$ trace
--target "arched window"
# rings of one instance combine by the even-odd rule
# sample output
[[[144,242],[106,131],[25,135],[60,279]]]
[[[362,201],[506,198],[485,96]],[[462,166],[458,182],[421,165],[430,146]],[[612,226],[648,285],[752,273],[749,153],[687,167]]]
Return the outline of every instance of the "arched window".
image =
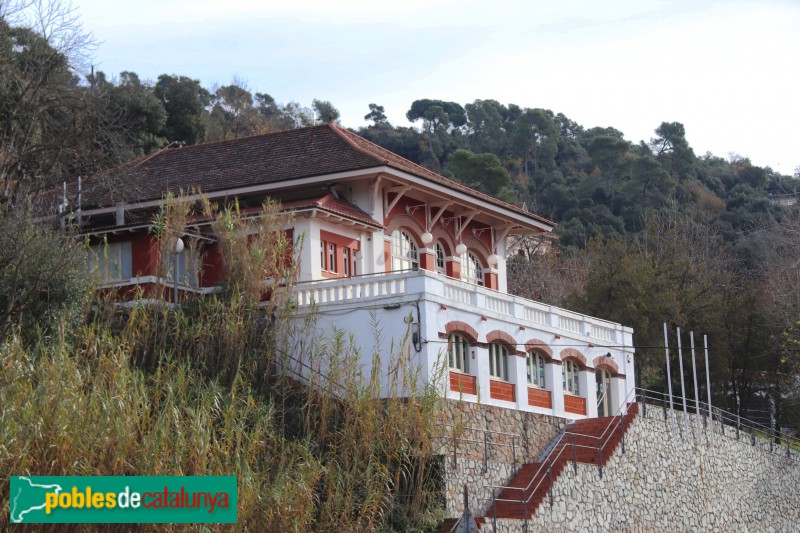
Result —
[[[527,380],[529,385],[544,389],[545,387],[545,360],[543,356],[535,351],[532,350],[527,353]]]
[[[461,257],[461,277],[463,281],[481,286],[484,284],[483,275],[483,270],[480,263],[475,255],[469,252],[465,252]]]
[[[611,416],[611,376],[609,372],[599,367],[596,371],[597,398],[598,416],[602,417],[607,416]]]
[[[445,253],[443,245],[439,241],[435,245],[435,271],[441,274],[445,274],[446,270],[446,262]]]
[[[418,270],[419,266],[417,246],[415,242],[409,234],[401,230],[395,230],[391,236],[392,270]]]
[[[449,368],[467,374],[469,373],[469,342],[463,335],[456,333],[450,333],[448,337],[448,350],[449,356],[448,358]]]
[[[506,345],[498,343],[490,343],[489,346],[490,370],[490,375],[501,380],[508,381],[508,348]]]
[[[579,383],[579,368],[577,364],[571,360],[567,360],[562,363],[562,371],[564,392],[572,395],[579,396],[580,392]]]

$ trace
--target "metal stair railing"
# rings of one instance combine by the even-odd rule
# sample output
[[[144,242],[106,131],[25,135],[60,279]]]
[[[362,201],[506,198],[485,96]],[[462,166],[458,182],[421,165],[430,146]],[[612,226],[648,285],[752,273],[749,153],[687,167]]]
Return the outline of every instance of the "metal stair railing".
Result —
[[[577,448],[598,450],[598,466],[602,477],[603,450],[621,427],[620,444],[625,454],[625,416],[629,414],[631,396],[640,404],[642,416],[646,418],[648,407],[658,406],[663,409],[665,424],[671,416],[683,415],[684,398],[672,396],[674,408],[669,408],[666,394],[636,387],[630,391],[599,437],[568,430],[559,435],[526,487],[496,486],[485,486],[482,490],[491,494],[483,500],[492,502],[493,531],[497,529],[497,502],[504,502],[521,505],[523,509],[524,531],[528,531],[528,507],[546,479],[550,482],[549,499],[553,506],[553,468],[572,445],[572,463],[577,473]],[[710,408],[707,403],[686,398],[686,419],[682,421],[687,429],[700,427],[705,431],[731,439],[741,440],[743,435],[749,436],[752,445],[756,446],[756,439],[762,439],[760,449],[800,460],[800,438],[790,436],[785,433],[777,433],[775,429],[717,407]],[[514,499],[500,497],[504,491],[521,493],[521,497]],[[577,443],[578,438],[595,440],[596,444],[592,446]],[[688,421],[694,417],[692,424]]]
[[[450,434],[446,434],[442,436],[443,441],[448,439],[453,442],[452,451],[452,457],[453,465],[456,466],[457,454],[457,443],[460,442],[483,445],[483,472],[488,471],[489,447],[504,447],[511,448],[512,456],[512,463],[516,471],[517,459],[517,450],[520,448],[522,440],[520,434],[470,427],[461,428],[465,431],[482,432],[484,436],[482,440],[471,439],[463,437],[456,437],[452,435],[456,426],[448,424],[438,426],[450,430]],[[507,443],[491,440],[492,435],[511,437],[511,444]]]
[[[632,389],[628,394],[615,414],[611,418],[600,437],[568,431],[563,432],[558,438],[551,450],[525,488],[505,486],[484,486],[484,493],[491,489],[491,497],[484,499],[492,501],[493,517],[493,531],[496,532],[497,510],[497,502],[517,503],[523,506],[524,531],[528,531],[528,505],[541,486],[545,479],[545,473],[550,482],[549,500],[552,508],[553,502],[553,468],[571,443],[573,450],[573,467],[577,473],[577,448],[597,450],[599,459],[598,466],[602,477],[602,449],[607,445],[617,428],[622,425],[624,432],[624,417],[628,415],[631,403],[631,397],[636,398],[637,389]],[[521,497],[517,499],[501,498],[497,496],[507,490],[521,492]],[[589,446],[582,444],[577,444],[578,437],[594,439],[599,442],[594,446]],[[572,443],[567,442],[565,446],[561,445],[567,436],[572,436]],[[538,482],[532,489],[533,481],[541,476]],[[622,450],[625,451],[623,433],[622,440]],[[526,495],[530,490],[530,495]]]

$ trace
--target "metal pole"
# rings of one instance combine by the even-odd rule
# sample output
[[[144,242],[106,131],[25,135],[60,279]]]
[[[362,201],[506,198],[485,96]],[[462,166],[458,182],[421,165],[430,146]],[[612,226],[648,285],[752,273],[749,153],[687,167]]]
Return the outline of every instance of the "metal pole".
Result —
[[[483,469],[483,473],[486,473],[488,470],[488,435],[485,431],[484,434],[484,454]]]
[[[598,451],[598,468],[599,476],[602,480],[602,446],[598,443],[597,449]]]
[[[647,404],[646,400],[642,394],[642,399],[640,403],[641,403],[642,413],[643,418],[647,418]]]
[[[671,376],[670,356],[668,342],[668,335],[667,324],[663,323],[664,327],[665,345],[666,360],[667,372],[668,388],[669,402],[671,417],[672,431],[675,432],[675,418],[673,402],[673,396]]]
[[[493,508],[493,533],[496,533],[497,529],[497,508],[496,510],[497,503],[497,499],[496,495],[495,488],[492,488]]]
[[[713,438],[713,419],[711,397],[710,370],[709,372],[709,356],[707,339],[707,335],[704,335],[704,341],[705,359],[706,371],[707,385],[708,405],[709,427],[710,429],[709,438]]]
[[[516,458],[516,435],[512,435],[512,457],[514,469],[516,472],[516,463],[517,465]]]
[[[576,438],[576,434],[573,433],[573,467],[575,475],[577,475],[577,451]]]
[[[682,357],[682,349],[680,329],[681,328],[677,327],[678,350],[679,356],[679,362],[681,382],[681,388],[683,403],[684,423],[687,434],[689,429],[688,424],[688,417],[684,379],[684,373]]]
[[[174,242],[173,248],[172,252],[174,253],[174,275],[173,279],[174,283],[174,303],[177,308],[178,302],[178,279],[179,271],[178,262],[179,256],[184,250],[185,246],[183,240],[179,237],[177,237]]]
[[[177,251],[174,255],[174,270],[173,275],[174,289],[174,293],[173,302],[177,309],[178,301],[178,255]]]
[[[463,498],[463,504],[464,510],[461,519],[463,519],[465,523],[464,526],[464,530],[468,532],[470,529],[470,522],[471,514],[469,510],[469,504],[468,485],[464,483]]]
[[[774,397],[770,395],[769,399],[770,409],[770,429],[769,433],[770,447],[770,452],[772,452],[774,448],[774,442],[776,430],[776,406]]]
[[[692,360],[693,373],[695,398],[696,414],[696,424],[699,434],[700,430],[700,426],[699,428],[700,421],[699,390],[697,376],[696,362],[695,347],[693,335],[693,331],[690,331],[690,337]]]
[[[740,417],[741,410],[740,401],[740,397],[738,393],[738,389],[737,387],[736,398],[736,437],[738,441],[740,437],[741,421],[741,415]]]
[[[525,491],[523,491],[523,500],[524,522],[524,532],[527,533],[528,531],[528,525],[527,506],[528,498],[525,494]]]

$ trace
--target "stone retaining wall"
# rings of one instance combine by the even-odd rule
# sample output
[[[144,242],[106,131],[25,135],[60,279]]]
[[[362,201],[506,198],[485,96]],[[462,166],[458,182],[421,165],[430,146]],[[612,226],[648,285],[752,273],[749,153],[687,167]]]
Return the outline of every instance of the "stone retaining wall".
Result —
[[[703,431],[683,437],[671,431],[671,424],[664,421],[661,411],[650,409],[646,418],[639,416],[626,434],[626,453],[617,450],[600,477],[597,466],[579,464],[577,476],[570,465],[555,483],[553,508],[546,499],[529,524],[532,531],[622,531],[630,533],[656,531],[692,532],[696,531],[787,532],[800,530],[800,458],[795,454],[788,458],[784,453],[770,453],[765,448],[769,445],[759,439],[757,446],[752,446],[749,436],[740,440],[715,434],[711,438]],[[522,520],[498,520],[498,531],[522,531]],[[491,532],[491,520],[483,528]]]
[[[512,478],[515,473],[512,463],[487,462],[485,470],[483,460],[476,461],[469,459],[457,459],[454,467],[452,460],[448,458],[446,486],[446,492],[447,512],[450,517],[459,517],[463,511],[463,488],[466,483],[469,488],[469,503],[471,512],[476,516],[483,516],[491,505],[489,499],[491,495],[484,487],[505,485]]]
[[[478,516],[487,510],[485,487],[493,485],[506,485],[514,473],[514,458],[517,464],[533,462],[567,423],[566,419],[468,402],[445,400],[443,420],[446,427],[440,446],[440,451],[445,457],[446,501],[448,514],[454,517],[460,515],[463,510],[463,488],[466,483],[470,490],[470,510]],[[517,439],[509,435],[486,432],[485,430],[516,435]]]

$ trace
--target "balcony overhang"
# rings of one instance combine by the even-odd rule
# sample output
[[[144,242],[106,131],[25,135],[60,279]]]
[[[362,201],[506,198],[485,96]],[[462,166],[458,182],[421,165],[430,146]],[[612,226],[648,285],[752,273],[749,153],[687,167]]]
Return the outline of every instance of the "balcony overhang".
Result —
[[[387,198],[384,207],[384,213],[388,213],[402,197],[412,197],[420,201],[430,213],[429,216],[433,219],[441,217],[445,209],[463,218],[478,222],[487,226],[504,228],[506,235],[527,235],[532,233],[551,232],[557,224],[532,213],[528,213],[508,204],[507,208],[501,203],[488,201],[480,197],[471,195],[390,167],[381,168],[380,176],[383,181],[392,184],[387,190],[388,195],[394,193],[391,199]]]

